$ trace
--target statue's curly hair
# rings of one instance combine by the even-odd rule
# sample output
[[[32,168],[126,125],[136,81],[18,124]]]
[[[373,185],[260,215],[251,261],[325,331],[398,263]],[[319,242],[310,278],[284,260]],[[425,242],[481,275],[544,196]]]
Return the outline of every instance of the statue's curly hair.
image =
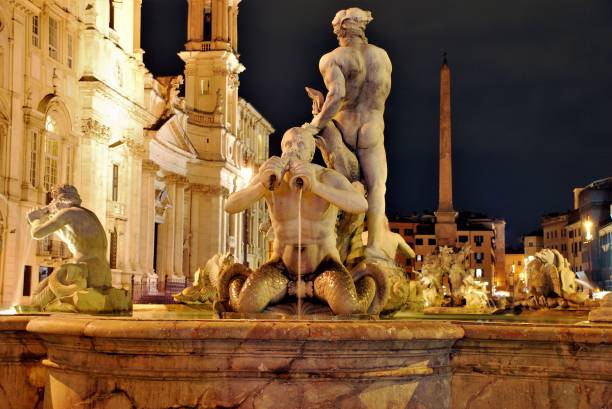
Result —
[[[52,186],[50,193],[53,201],[69,202],[79,207],[82,201],[79,194],[77,190],[73,185],[65,184],[60,184]]]
[[[333,20],[332,23],[334,33],[340,37],[351,37],[356,36],[360,37],[367,42],[367,38],[365,36],[365,29],[368,23],[370,23],[373,19],[370,11],[366,11],[356,7],[338,11]]]

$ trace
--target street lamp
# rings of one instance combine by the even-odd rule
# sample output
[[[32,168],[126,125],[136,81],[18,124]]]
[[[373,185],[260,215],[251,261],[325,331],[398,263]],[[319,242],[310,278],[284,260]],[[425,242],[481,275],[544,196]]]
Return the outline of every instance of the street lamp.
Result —
[[[588,248],[588,268],[589,274],[592,279],[592,268],[593,270],[592,261],[592,254],[591,243],[593,239],[593,233],[592,231],[593,227],[593,223],[590,219],[590,217],[586,217],[588,218],[583,222],[585,233],[585,244]]]

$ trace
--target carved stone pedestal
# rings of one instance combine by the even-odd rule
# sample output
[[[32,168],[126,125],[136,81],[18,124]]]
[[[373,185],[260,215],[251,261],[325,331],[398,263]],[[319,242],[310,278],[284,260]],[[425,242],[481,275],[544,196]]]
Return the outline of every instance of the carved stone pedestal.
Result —
[[[187,407],[192,408],[423,408],[450,409],[450,348],[463,334],[461,327],[439,322],[370,322],[347,321],[342,322],[197,320],[168,321],[149,321],[126,318],[70,317],[55,316],[36,319],[29,324],[28,330],[42,337],[48,349],[48,358],[44,363],[49,372],[45,395],[45,409],[84,407],[123,409]]]

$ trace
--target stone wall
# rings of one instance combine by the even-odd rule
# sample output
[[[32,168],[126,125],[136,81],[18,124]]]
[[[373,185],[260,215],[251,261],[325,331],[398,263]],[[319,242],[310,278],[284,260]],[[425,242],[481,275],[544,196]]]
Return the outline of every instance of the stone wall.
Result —
[[[170,320],[151,321],[143,317],[99,317],[55,315],[43,317],[0,317],[0,407],[42,409],[59,409],[76,407],[121,409],[186,407],[193,408],[416,408],[455,409],[506,408],[609,409],[612,401],[612,326],[586,324],[571,325],[429,321],[372,321]]]

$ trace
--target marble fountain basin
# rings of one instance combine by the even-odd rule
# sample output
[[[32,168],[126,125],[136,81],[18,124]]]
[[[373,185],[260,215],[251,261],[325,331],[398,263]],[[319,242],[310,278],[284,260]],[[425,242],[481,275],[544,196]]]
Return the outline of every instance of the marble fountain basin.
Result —
[[[431,317],[409,314],[390,320],[322,320],[210,319],[210,313],[193,308],[137,306],[131,316],[99,316],[66,314],[1,316],[0,324],[0,407],[57,409],[62,408],[387,408],[609,408],[612,401],[612,325],[590,323],[581,316],[567,317],[533,316],[530,322],[518,321],[516,316],[467,317]]]

